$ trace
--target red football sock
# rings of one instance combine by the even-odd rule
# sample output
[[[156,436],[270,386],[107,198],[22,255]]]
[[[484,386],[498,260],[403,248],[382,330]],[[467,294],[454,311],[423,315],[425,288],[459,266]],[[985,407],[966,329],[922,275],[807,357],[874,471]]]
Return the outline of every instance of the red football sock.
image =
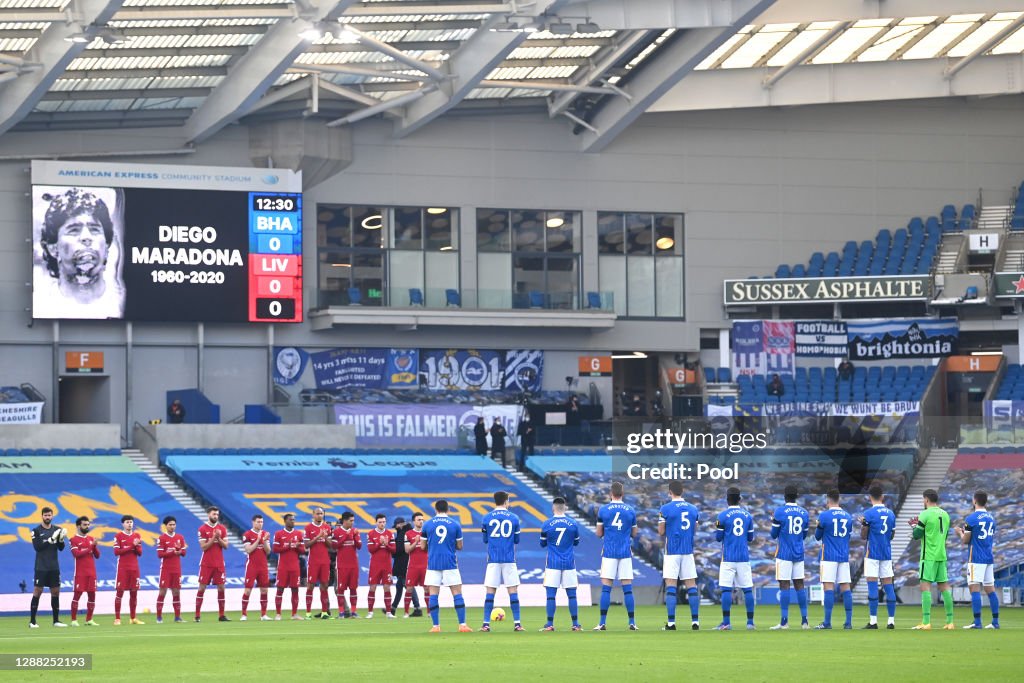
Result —
[[[91,621],[93,617],[95,606],[95,592],[87,592],[87,615],[86,617],[87,621]]]
[[[260,602],[261,610],[261,616],[266,616],[268,607],[268,594],[265,592],[261,592]]]
[[[313,589],[312,585],[307,585],[305,593],[306,613],[311,612],[312,601],[313,597],[312,593]]]
[[[276,613],[278,615],[280,615],[282,607],[283,599],[283,589],[278,588],[275,599]]]
[[[198,592],[196,598],[195,616],[198,618],[200,617],[204,596],[203,592]]]
[[[115,594],[115,619],[120,619],[121,606],[123,591],[119,590]]]
[[[323,612],[330,612],[330,606],[329,595],[327,586],[320,586],[320,593],[321,607]]]
[[[247,610],[249,601],[251,594],[250,592],[243,592],[242,604],[241,615],[243,616],[247,616]]]
[[[373,613],[376,597],[376,586],[370,586],[368,597],[368,604],[367,611]]]
[[[357,587],[349,587],[349,594],[350,598],[349,601],[352,614],[357,612]]]
[[[225,616],[225,607],[226,599],[225,594],[223,590],[218,592],[218,604],[219,616],[221,617]]]
[[[386,613],[391,614],[392,610],[391,606],[392,602],[390,587],[386,585],[384,588],[385,605]]]
[[[172,604],[176,620],[179,619],[181,615],[181,608],[180,595],[178,596],[172,596]]]
[[[162,619],[162,615],[164,603],[167,594],[159,595],[158,593],[156,608],[156,617],[158,620]]]
[[[298,608],[299,602],[299,588],[291,588],[291,595],[292,617],[296,616]]]
[[[73,622],[77,619],[78,605],[81,595],[81,591],[74,591],[71,606],[70,617]]]
[[[129,597],[130,617],[132,620],[136,619],[137,603],[137,591],[129,591]]]

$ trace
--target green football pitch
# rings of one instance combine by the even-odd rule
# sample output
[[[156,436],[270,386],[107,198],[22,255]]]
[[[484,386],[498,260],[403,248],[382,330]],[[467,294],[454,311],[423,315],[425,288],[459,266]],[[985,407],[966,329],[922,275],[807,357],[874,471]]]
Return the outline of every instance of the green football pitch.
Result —
[[[759,608],[756,632],[745,631],[742,615],[736,631],[724,633],[711,630],[721,620],[717,607],[702,607],[702,631],[690,631],[687,611],[680,611],[679,632],[661,632],[665,617],[663,607],[638,608],[639,632],[628,632],[622,606],[612,606],[607,633],[590,633],[599,616],[595,607],[580,610],[585,633],[570,632],[567,611],[560,607],[554,633],[537,632],[544,622],[543,609],[523,609],[524,633],[513,633],[511,620],[495,624],[493,633],[457,633],[453,609],[442,610],[442,634],[428,634],[429,618],[319,621],[238,622],[239,613],[229,613],[232,623],[220,623],[208,613],[202,623],[154,624],[154,614],[140,615],[146,625],[113,627],[111,616],[99,616],[100,626],[54,630],[44,618],[38,630],[28,630],[26,617],[0,618],[0,654],[93,655],[91,672],[0,672],[11,680],[111,680],[144,681],[190,680],[311,681],[326,678],[390,681],[566,681],[589,680],[642,681],[758,681],[841,680],[924,681],[1021,680],[1020,658],[1024,648],[1024,610],[1004,609],[1001,630],[966,631],[959,628],[971,620],[968,609],[957,608],[956,631],[915,632],[909,628],[919,622],[920,608],[900,607],[894,631],[883,630],[859,631],[867,621],[867,607],[856,607],[853,630],[769,632],[768,628],[778,621],[778,607]],[[469,610],[470,626],[480,627],[481,609]],[[942,608],[932,609],[938,627],[944,622]],[[811,608],[811,624],[821,620],[821,608]]]

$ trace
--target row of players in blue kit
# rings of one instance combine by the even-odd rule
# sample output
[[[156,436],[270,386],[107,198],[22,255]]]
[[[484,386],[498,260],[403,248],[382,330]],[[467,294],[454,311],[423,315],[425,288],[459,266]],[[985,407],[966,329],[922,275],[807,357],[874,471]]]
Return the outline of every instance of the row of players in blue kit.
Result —
[[[666,540],[663,576],[666,584],[667,630],[676,630],[677,585],[681,582],[686,589],[693,631],[699,629],[699,604],[694,557],[694,534],[701,515],[696,507],[682,499],[683,485],[677,480],[668,486],[673,499],[661,508],[658,531]],[[600,623],[592,630],[605,631],[614,581],[621,583],[630,630],[636,630],[631,543],[637,531],[636,511],[623,501],[624,485],[614,481],[610,489],[611,501],[598,512],[597,534],[602,540]],[[755,534],[753,515],[740,506],[741,492],[733,486],[727,490],[727,508],[716,517],[716,540],[724,545],[719,580],[722,596],[723,619],[716,630],[731,630],[732,590],[743,589],[748,629],[754,629],[754,604],[749,545]],[[856,520],[839,506],[840,491],[828,491],[826,508],[818,517],[814,535],[820,543],[820,573],[825,595],[825,619],[816,629],[830,629],[837,585],[846,613],[844,628],[852,629],[852,601],[849,544]],[[802,628],[807,629],[807,595],[804,589],[804,542],[810,530],[810,513],[797,503],[799,490],[791,484],[784,491],[785,504],[772,515],[771,537],[778,540],[775,569],[780,584],[781,620],[772,630],[788,629],[791,585],[796,589]],[[882,487],[875,486],[869,491],[872,505],[860,515],[861,535],[867,542],[864,569],[871,612],[866,629],[878,629],[879,584],[885,592],[889,629],[895,628],[896,595],[894,591],[891,546],[896,520],[895,513],[884,505]],[[496,589],[503,585],[508,589],[516,630],[522,630],[519,619],[518,574],[515,562],[515,546],[519,541],[519,518],[507,508],[507,494],[495,494],[498,507],[484,518],[482,531],[488,554],[483,632],[488,630]],[[554,516],[541,527],[541,545],[548,548],[544,584],[547,594],[547,622],[542,630],[552,632],[557,589],[566,588],[573,631],[580,631],[576,597],[577,578],[573,548],[580,542],[577,524],[565,515],[565,499],[554,500]],[[434,631],[439,631],[437,593],[443,584],[452,587],[461,630],[467,630],[455,551],[462,548],[461,527],[442,513],[424,526],[423,541],[428,550],[428,584]],[[992,565],[992,533],[970,537],[972,563]],[[976,512],[966,520],[970,530],[979,514],[994,524],[982,501],[975,500]],[[980,593],[975,610],[975,623],[966,628],[980,628]],[[985,588],[992,598],[990,580],[984,581]],[[997,629],[997,608],[993,607],[994,625]],[[982,586],[971,585],[972,592]]]

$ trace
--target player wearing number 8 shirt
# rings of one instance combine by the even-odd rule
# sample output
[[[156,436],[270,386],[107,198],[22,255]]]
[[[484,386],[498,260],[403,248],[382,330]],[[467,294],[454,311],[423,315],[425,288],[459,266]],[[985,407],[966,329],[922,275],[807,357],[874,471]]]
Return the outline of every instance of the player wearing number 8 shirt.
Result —
[[[850,588],[851,578],[849,562],[849,551],[850,535],[853,525],[853,517],[839,506],[840,491],[833,488],[827,492],[827,509],[820,514],[815,532],[815,539],[822,542],[820,569],[820,575],[824,590],[824,620],[816,629],[832,629],[831,618],[835,602],[835,593],[834,588],[838,584],[842,594],[846,617],[843,628],[852,629],[853,600]]]
[[[974,622],[963,627],[967,629],[983,629],[981,619],[982,609],[981,588],[987,593],[992,615],[992,622],[985,629],[999,629],[999,603],[994,584],[994,567],[993,540],[996,527],[995,517],[986,509],[988,498],[986,491],[977,491],[973,497],[973,512],[966,518],[964,527],[955,527],[962,542],[969,546],[968,568],[968,584],[971,594]]]
[[[729,507],[717,516],[715,538],[723,544],[722,560],[720,568],[719,583],[721,593],[723,620],[715,629],[723,631],[731,630],[731,610],[733,588],[738,587],[743,590],[747,616],[747,630],[754,630],[754,606],[752,573],[749,558],[749,544],[754,537],[753,518],[748,511],[740,507],[741,493],[737,487],[730,487],[727,491],[727,503]]]
[[[807,610],[807,596],[804,586],[804,543],[809,527],[809,516],[807,510],[797,503],[798,493],[797,487],[791,484],[786,486],[784,492],[785,505],[777,508],[772,517],[771,537],[778,540],[775,563],[776,567],[776,577],[780,586],[780,623],[771,627],[771,630],[784,630],[789,628],[788,623],[789,610],[791,598],[790,587],[791,581],[797,593],[798,603],[801,615],[801,629],[808,629]]]
[[[669,486],[672,499],[659,510],[658,535],[666,537],[663,576],[665,582],[667,622],[663,630],[675,630],[675,614],[677,603],[678,582],[682,580],[687,590],[687,596],[691,614],[691,630],[699,630],[699,596],[696,586],[697,573],[694,558],[694,534],[699,515],[698,508],[682,499],[683,486],[681,481],[672,481]]]
[[[481,529],[484,543],[487,547],[488,557],[484,582],[487,591],[484,610],[483,624],[480,630],[484,632],[490,632],[490,615],[493,609],[497,589],[504,584],[507,590],[514,622],[514,631],[524,631],[520,619],[520,604],[518,595],[519,577],[514,547],[519,543],[520,533],[520,518],[508,509],[509,494],[500,490],[494,494],[495,508],[483,518]]]
[[[895,533],[895,514],[883,503],[884,493],[882,487],[876,484],[868,491],[873,506],[861,515],[861,537],[867,541],[867,545],[864,564],[864,576],[867,582],[869,605],[869,622],[865,629],[877,630],[877,617],[879,598],[879,581],[883,585],[886,596],[888,618],[887,629],[895,629],[896,594],[893,584],[894,573],[892,560],[891,543]]]
[[[427,552],[428,558],[425,582],[429,592],[429,609],[433,624],[430,633],[441,633],[439,622],[439,594],[441,586],[448,586],[453,596],[453,601],[459,623],[459,632],[472,632],[466,624],[465,600],[462,595],[462,581],[455,553],[463,548],[463,542],[461,524],[448,516],[448,502],[442,499],[435,502],[434,507],[436,513],[433,519],[424,524],[419,546]]]
[[[635,603],[631,585],[633,577],[631,542],[637,531],[637,518],[634,508],[623,502],[624,488],[622,482],[612,482],[610,490],[612,501],[601,507],[598,513],[596,536],[603,539],[602,558],[600,573],[602,584],[602,592],[600,600],[600,621],[593,631],[606,631],[607,613],[610,607],[612,586],[615,580],[619,580],[629,621],[629,630],[634,631],[638,630],[635,620]]]

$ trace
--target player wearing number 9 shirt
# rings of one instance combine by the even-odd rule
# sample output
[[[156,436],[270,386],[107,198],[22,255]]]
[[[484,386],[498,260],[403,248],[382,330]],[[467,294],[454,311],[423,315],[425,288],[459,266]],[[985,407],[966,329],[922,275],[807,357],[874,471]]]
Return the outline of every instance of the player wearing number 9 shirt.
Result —
[[[660,510],[658,534],[665,537],[665,554],[663,566],[663,578],[665,582],[667,622],[663,630],[675,630],[675,614],[677,602],[678,581],[684,581],[691,613],[691,630],[699,630],[699,595],[696,586],[697,573],[694,558],[694,536],[696,525],[699,519],[699,512],[696,507],[682,499],[683,486],[681,481],[674,481],[668,484],[672,498]]]
[[[622,482],[612,482],[610,490],[612,501],[599,509],[596,535],[603,539],[602,560],[601,567],[602,593],[600,601],[600,621],[593,631],[606,631],[607,612],[610,606],[612,586],[615,580],[619,580],[623,594],[623,600],[627,611],[630,631],[638,630],[635,621],[635,603],[631,585],[633,577],[631,551],[631,542],[637,531],[637,518],[634,508],[623,502],[624,488]]]
[[[466,623],[465,601],[461,593],[462,581],[455,553],[463,547],[462,529],[459,523],[448,516],[449,507],[446,500],[437,500],[434,505],[436,513],[433,519],[424,524],[420,544],[421,548],[427,551],[428,556],[425,582],[429,592],[429,609],[433,624],[430,632],[437,633],[441,631],[439,623],[439,594],[441,586],[448,586],[453,596],[453,600],[459,623],[459,632],[471,632]]]
[[[824,590],[824,621],[815,629],[831,629],[831,617],[835,602],[834,588],[838,585],[842,594],[846,616],[843,629],[852,629],[853,600],[850,588],[851,576],[849,562],[849,549],[850,535],[853,525],[853,517],[839,506],[840,494],[839,489],[830,489],[827,494],[827,509],[820,514],[815,532],[815,538],[822,542],[820,569],[820,576]]]
[[[723,620],[715,629],[720,630],[731,630],[731,621],[732,591],[735,586],[743,590],[747,616],[747,630],[754,630],[754,606],[752,573],[749,558],[749,544],[753,539],[754,533],[752,516],[747,510],[740,507],[741,493],[737,487],[730,487],[727,491],[727,503],[729,507],[718,515],[716,529],[716,540],[723,543],[723,551],[719,579],[721,593]]]
[[[484,543],[488,546],[488,558],[484,582],[487,592],[485,603],[483,624],[480,630],[484,632],[490,632],[490,615],[493,609],[496,591],[503,584],[508,591],[515,631],[523,631],[520,620],[520,604],[517,590],[520,583],[514,547],[519,543],[520,533],[520,518],[508,509],[509,494],[502,491],[494,493],[495,508],[483,518],[481,529]]]

